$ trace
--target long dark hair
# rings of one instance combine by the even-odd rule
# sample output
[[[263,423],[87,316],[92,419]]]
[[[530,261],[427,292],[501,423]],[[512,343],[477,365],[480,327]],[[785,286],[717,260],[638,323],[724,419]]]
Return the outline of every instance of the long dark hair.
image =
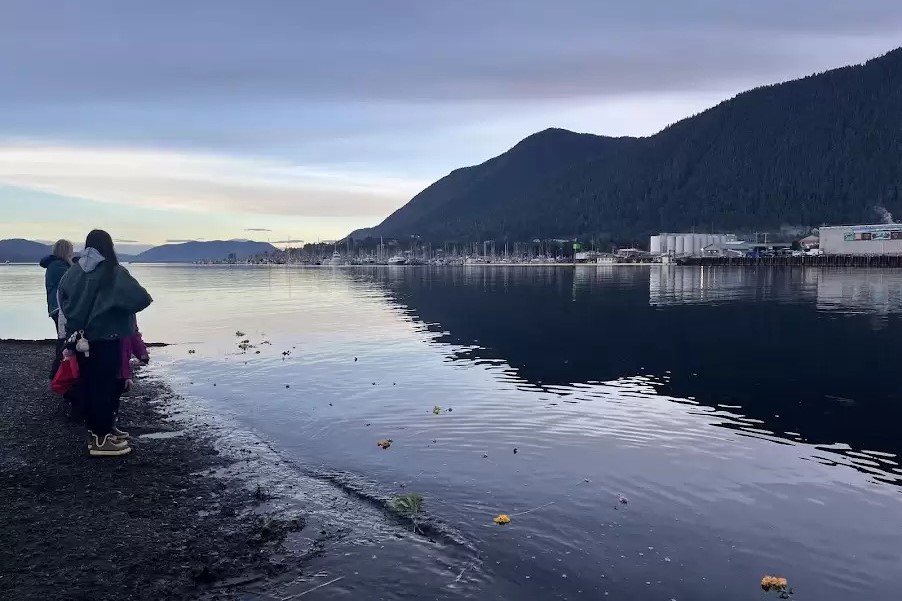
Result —
[[[95,229],[87,235],[85,243],[85,248],[93,248],[101,254],[109,265],[120,265],[115,251],[113,241],[109,233],[103,230]]]

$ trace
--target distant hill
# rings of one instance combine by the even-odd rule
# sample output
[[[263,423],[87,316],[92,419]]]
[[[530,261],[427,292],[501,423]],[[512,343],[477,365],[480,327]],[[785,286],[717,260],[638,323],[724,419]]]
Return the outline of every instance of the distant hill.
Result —
[[[434,241],[518,240],[572,236],[636,240],[656,231],[771,230],[784,226],[878,221],[875,206],[902,215],[902,48],[864,64],[836,69],[794,81],[751,90],[643,139],[612,139],[551,129],[529,137],[506,153],[479,166],[458,170],[430,186],[376,227],[352,233],[353,237],[380,236],[403,238],[415,234]]]
[[[228,241],[195,241],[157,246],[139,254],[131,260],[135,262],[148,262],[166,263],[191,262],[209,260],[219,260],[226,259],[232,252],[239,260],[253,255],[274,252],[277,248],[268,243],[238,240]]]
[[[7,240],[0,240],[0,262],[23,263],[37,263],[42,258],[50,253],[50,246],[41,243],[23,239],[11,239]]]

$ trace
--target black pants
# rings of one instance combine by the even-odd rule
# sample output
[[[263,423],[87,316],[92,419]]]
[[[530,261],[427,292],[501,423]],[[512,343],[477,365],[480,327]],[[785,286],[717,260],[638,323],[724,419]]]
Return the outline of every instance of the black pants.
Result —
[[[121,357],[119,340],[90,341],[89,356],[77,353],[83,396],[85,419],[88,430],[102,439],[104,435],[109,434],[113,425],[114,416],[122,389],[119,376]]]
[[[125,394],[126,390],[126,380],[120,378],[118,381],[117,394],[116,399],[114,405],[114,425],[116,419],[118,416],[121,404],[121,397]]]

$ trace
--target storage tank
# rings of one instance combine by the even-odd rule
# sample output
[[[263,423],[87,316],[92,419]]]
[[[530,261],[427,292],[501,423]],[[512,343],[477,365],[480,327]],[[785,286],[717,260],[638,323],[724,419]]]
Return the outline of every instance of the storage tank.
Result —
[[[696,236],[693,234],[686,235],[685,249],[685,253],[690,256],[694,256],[696,253]]]
[[[676,251],[676,235],[672,234],[667,234],[666,239],[667,240],[666,251],[665,252],[669,254],[674,254]]]
[[[650,244],[649,249],[651,254],[661,254],[662,250],[661,249],[661,235],[655,235],[650,237]]]
[[[685,254],[685,235],[676,235],[675,238],[675,254],[679,256]]]

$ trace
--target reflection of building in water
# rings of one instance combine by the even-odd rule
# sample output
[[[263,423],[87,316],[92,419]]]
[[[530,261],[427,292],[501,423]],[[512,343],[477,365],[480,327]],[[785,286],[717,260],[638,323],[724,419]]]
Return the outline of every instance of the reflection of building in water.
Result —
[[[814,270],[798,270],[791,272],[770,269],[758,270],[719,266],[705,267],[664,266],[649,270],[649,305],[660,305],[762,300],[774,297],[796,301],[806,298],[813,301],[817,283],[817,276]]]
[[[657,269],[651,269],[649,276],[649,304],[656,305],[699,303],[729,299],[739,296],[738,291],[753,284],[752,277],[754,272],[742,269],[705,268],[705,267],[694,268],[674,266],[664,266]]]
[[[889,270],[826,270],[819,273],[817,288],[817,306],[819,310],[886,314],[902,312],[902,273]]]

